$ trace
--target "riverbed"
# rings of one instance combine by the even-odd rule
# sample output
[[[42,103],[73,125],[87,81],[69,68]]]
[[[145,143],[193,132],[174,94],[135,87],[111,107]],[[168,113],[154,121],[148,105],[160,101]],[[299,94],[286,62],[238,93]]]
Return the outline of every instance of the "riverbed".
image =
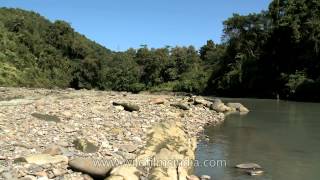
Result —
[[[247,115],[234,114],[227,116],[225,122],[220,125],[205,128],[205,132],[209,139],[198,144],[197,155],[198,160],[203,161],[207,159],[218,160],[226,160],[227,166],[213,167],[195,167],[196,174],[207,174],[216,179],[223,180],[238,179],[236,180],[249,179],[255,179],[268,180],[270,179],[283,180],[319,179],[320,175],[320,103],[314,103],[290,102],[285,101],[254,99],[222,99],[227,102],[241,102],[251,110]],[[234,168],[234,165],[246,162],[254,162],[260,164],[264,169],[265,173],[260,176],[251,177],[243,172]]]

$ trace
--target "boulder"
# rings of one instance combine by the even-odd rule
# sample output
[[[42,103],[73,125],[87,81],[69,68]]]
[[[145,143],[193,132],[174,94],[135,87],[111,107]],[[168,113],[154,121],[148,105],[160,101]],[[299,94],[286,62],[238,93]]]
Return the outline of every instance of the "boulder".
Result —
[[[210,104],[210,109],[211,109],[218,112],[226,112],[231,110],[231,108],[225,105],[220,99],[216,99],[216,101],[215,99],[211,105]]]
[[[99,149],[99,147],[97,146],[85,139],[77,139],[73,141],[73,143],[76,149],[86,153],[93,153],[98,151]]]
[[[124,110],[131,112],[134,111],[139,111],[139,109],[140,109],[138,105],[126,103],[120,102],[113,102],[113,105],[116,106],[123,106]]]
[[[250,111],[244,106],[240,103],[227,103],[227,106],[230,107],[232,111],[237,111],[241,113],[246,113]]]
[[[211,106],[212,102],[208,101],[201,97],[195,97],[194,100],[194,105],[199,105],[199,104],[204,106],[209,107]]]
[[[112,168],[109,163],[99,163],[98,165],[98,159],[96,160],[88,158],[76,158],[71,160],[70,159],[69,165],[73,170],[82,172],[83,173],[88,174],[93,177],[96,178],[105,178]]]

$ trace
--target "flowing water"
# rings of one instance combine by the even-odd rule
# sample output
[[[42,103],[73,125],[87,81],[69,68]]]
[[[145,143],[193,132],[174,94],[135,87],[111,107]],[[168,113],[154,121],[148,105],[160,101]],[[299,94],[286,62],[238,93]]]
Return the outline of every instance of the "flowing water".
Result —
[[[205,160],[215,160],[216,167],[196,167],[195,171],[197,175],[206,174],[211,176],[217,180],[229,180],[256,179],[267,180],[271,179],[280,180],[315,180],[320,179],[320,104],[314,103],[309,103],[291,102],[271,100],[245,99],[222,99],[226,102],[240,102],[246,106],[252,111],[246,115],[235,114],[227,116],[224,123],[215,127],[207,127],[205,133],[209,136],[209,140],[200,142],[197,151],[197,158],[201,163]],[[234,168],[234,165],[247,162],[255,162],[262,166],[265,172],[263,175],[251,177],[242,171]],[[226,166],[218,166],[219,160],[226,160]],[[215,165],[214,162],[210,165]]]

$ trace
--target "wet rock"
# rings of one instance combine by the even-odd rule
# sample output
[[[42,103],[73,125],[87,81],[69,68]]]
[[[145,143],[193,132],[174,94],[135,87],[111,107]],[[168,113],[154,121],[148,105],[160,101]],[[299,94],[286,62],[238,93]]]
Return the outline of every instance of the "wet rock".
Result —
[[[201,175],[200,178],[200,180],[210,180],[212,178],[208,175]]]
[[[211,109],[217,112],[226,112],[231,110],[231,108],[227,106],[219,99],[215,99],[211,105],[210,104],[210,109]]]
[[[169,105],[183,110],[189,110],[190,109],[189,105],[182,103],[173,103],[175,104],[171,104]]]
[[[31,155],[26,157],[22,157],[15,160],[15,163],[20,162],[27,162],[27,163],[40,165],[49,164],[51,163],[52,164],[63,162],[67,163],[68,162],[68,158],[65,156],[60,155],[52,156],[48,154],[34,154],[36,155]]]
[[[85,139],[77,139],[73,141],[74,146],[76,149],[86,153],[93,153],[98,151],[99,149],[99,147],[97,146]]]
[[[34,117],[38,118],[38,119],[47,121],[56,122],[61,122],[60,118],[56,116],[52,115],[43,114],[37,113],[32,113],[31,115]]]
[[[69,166],[73,169],[89,175],[95,178],[105,178],[112,168],[109,163],[103,163],[98,159],[80,158],[75,158],[69,162]]]
[[[123,106],[124,110],[132,112],[135,111],[139,111],[139,109],[140,109],[138,105],[126,103],[120,102],[113,102],[113,105],[116,106]]]
[[[243,169],[259,169],[263,168],[259,165],[255,163],[241,163],[243,164],[239,164],[235,166],[236,168]]]
[[[250,170],[246,171],[247,174],[251,176],[255,176],[263,174],[264,171],[257,169],[253,169],[255,170]]]
[[[246,113],[250,111],[244,106],[240,103],[227,103],[227,106],[231,108],[233,111],[237,111],[242,113]]]
[[[188,180],[200,180],[199,177],[198,177],[194,175],[190,175],[185,178]]]

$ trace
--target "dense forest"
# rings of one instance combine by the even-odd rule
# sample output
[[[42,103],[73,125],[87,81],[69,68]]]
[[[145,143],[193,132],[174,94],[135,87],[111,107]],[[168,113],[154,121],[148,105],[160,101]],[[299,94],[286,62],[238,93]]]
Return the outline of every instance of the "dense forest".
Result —
[[[90,40],[77,32],[66,22],[59,20],[52,22],[46,19],[37,13],[18,9],[0,8],[0,86],[48,87],[64,87],[109,90],[128,91],[137,92],[145,90],[154,91],[179,91],[222,96],[239,97],[251,97],[276,98],[312,101],[320,101],[320,81],[320,0],[273,0],[269,6],[268,10],[260,13],[245,15],[235,14],[223,22],[224,32],[221,43],[217,44],[210,40],[198,50],[192,46],[186,47],[176,47],[150,48],[146,45],[142,45],[139,49],[129,49],[124,52],[114,52]]]

